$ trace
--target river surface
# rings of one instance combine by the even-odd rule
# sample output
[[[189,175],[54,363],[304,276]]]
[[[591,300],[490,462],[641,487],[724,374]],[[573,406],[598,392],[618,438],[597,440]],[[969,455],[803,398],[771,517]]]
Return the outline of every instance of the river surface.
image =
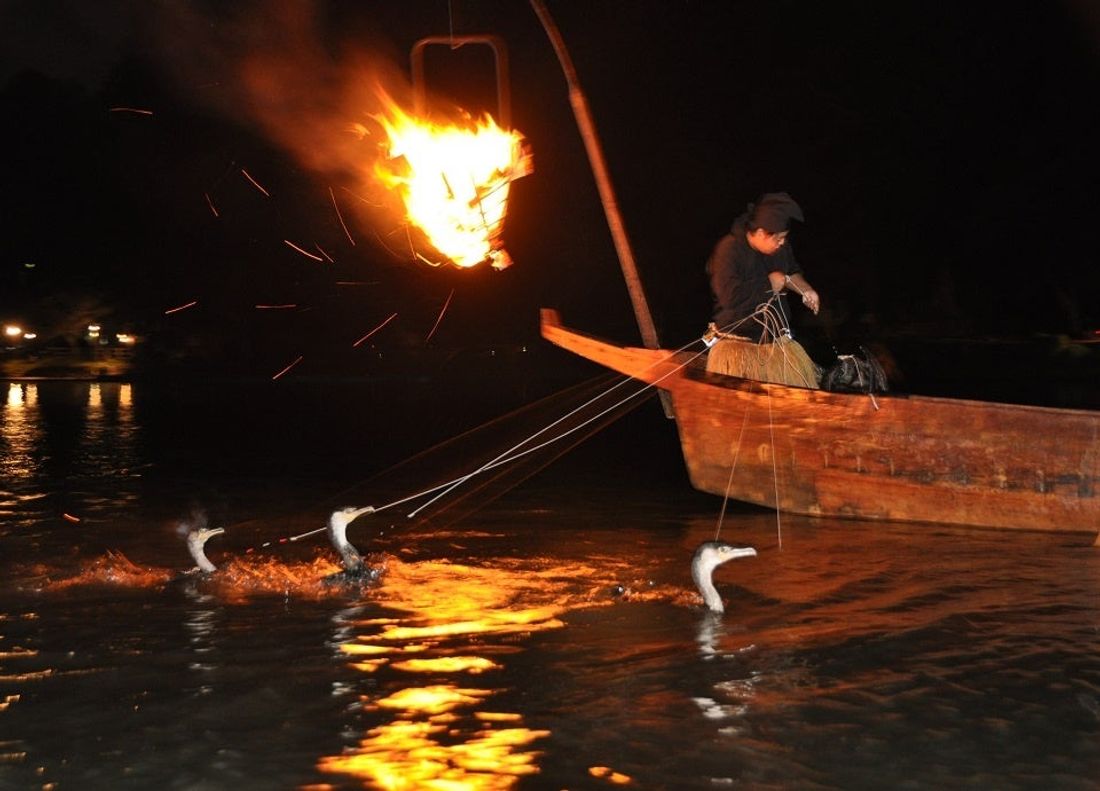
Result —
[[[547,466],[482,489],[467,481],[412,519],[411,505],[387,506],[492,457],[474,444],[440,443],[492,420],[498,405],[426,391],[403,399],[366,383],[284,382],[175,386],[74,382],[0,382],[0,789],[430,789],[993,788],[1094,789],[1100,786],[1100,552],[1078,537],[804,519],[731,504],[719,523],[722,501],[689,489],[672,429],[651,401]],[[319,529],[336,505],[388,505],[351,523],[349,537],[384,572],[378,584],[360,588],[322,584],[339,566],[323,533],[286,540]],[[704,611],[688,572],[692,550],[720,530],[723,540],[755,546],[760,554],[723,565],[714,576],[728,609],[721,617]],[[182,532],[203,522],[227,528],[206,545],[216,574],[192,577]]]

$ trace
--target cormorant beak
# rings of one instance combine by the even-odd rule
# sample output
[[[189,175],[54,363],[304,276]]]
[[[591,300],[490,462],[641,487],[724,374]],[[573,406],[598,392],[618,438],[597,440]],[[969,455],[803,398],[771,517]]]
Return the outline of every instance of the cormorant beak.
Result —
[[[734,559],[744,557],[753,557],[757,555],[757,553],[755,549],[751,547],[731,547],[724,552],[725,556],[730,559]]]

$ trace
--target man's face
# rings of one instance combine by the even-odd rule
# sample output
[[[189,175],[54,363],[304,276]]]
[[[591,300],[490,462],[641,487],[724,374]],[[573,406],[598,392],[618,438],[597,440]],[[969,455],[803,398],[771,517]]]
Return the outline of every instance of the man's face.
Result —
[[[747,233],[747,240],[752,248],[765,255],[773,255],[786,243],[789,231],[784,231],[776,233],[770,233],[762,228],[758,228]]]

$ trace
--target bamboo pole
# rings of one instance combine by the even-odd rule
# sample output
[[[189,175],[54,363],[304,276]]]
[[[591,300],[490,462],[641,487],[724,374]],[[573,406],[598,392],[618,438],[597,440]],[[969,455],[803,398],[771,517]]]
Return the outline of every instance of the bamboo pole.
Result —
[[[585,96],[579,84],[572,60],[559,31],[542,0],[531,0],[531,5],[547,33],[563,69],[569,91],[569,97],[594,175],[604,210],[627,286],[643,341],[647,348],[659,348],[657,334],[637,270],[634,255],[623,223],[602,150]]]
[[[594,176],[643,342],[647,349],[660,349],[658,336],[638,272],[633,251],[626,233],[602,149],[585,95],[581,88],[573,62],[558,28],[542,0],[529,0],[553,46],[564,73],[569,91],[569,98]],[[660,390],[660,396],[666,416],[673,417],[670,397],[666,391]]]

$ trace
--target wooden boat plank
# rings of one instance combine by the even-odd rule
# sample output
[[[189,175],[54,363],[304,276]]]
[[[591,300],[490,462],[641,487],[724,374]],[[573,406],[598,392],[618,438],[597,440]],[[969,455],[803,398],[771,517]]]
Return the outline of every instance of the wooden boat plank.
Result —
[[[766,506],[778,508],[796,513],[1039,530],[1097,531],[1100,527],[1100,414],[1087,411],[915,396],[843,394],[748,381],[704,372],[688,353],[622,347],[563,328],[555,313],[543,311],[543,334],[548,340],[614,370],[670,391],[685,461],[692,485],[700,490]]]

